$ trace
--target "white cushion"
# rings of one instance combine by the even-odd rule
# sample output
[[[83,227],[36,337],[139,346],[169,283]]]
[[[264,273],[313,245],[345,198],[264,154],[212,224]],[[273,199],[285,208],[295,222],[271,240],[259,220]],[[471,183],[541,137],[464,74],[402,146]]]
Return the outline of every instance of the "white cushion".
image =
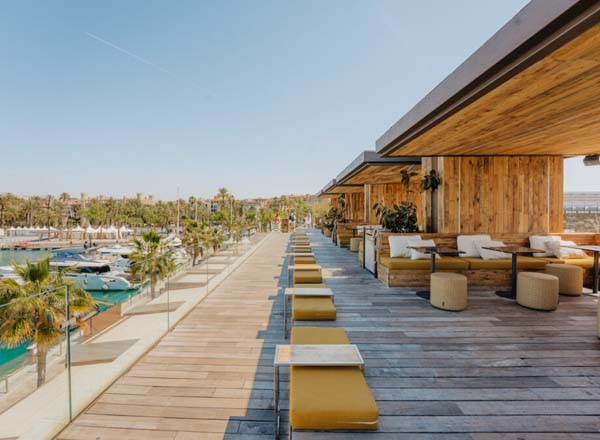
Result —
[[[555,257],[560,258],[584,258],[588,256],[583,250],[579,249],[575,249],[567,246],[577,246],[576,242],[570,241],[559,240],[561,241],[550,241],[546,242],[546,247]]]
[[[414,239],[410,241],[410,246],[427,247],[431,247],[435,246],[434,240],[428,240]],[[414,260],[425,259],[431,259],[431,254],[427,254],[422,252],[420,252],[414,249],[410,249],[410,258]],[[439,258],[439,255],[436,255],[436,259]]]
[[[465,252],[460,254],[461,257],[481,257],[479,251],[475,245],[476,242],[485,241],[491,241],[491,235],[459,235],[457,238],[457,248],[459,252]]]
[[[560,241],[560,236],[536,236],[529,236],[530,247],[534,249],[545,250],[547,249],[546,243],[553,241]],[[532,254],[535,257],[549,257],[554,256],[553,252],[547,251],[549,252],[540,252]]]
[[[414,236],[400,235],[390,235],[388,238],[390,249],[390,258],[398,257],[409,258],[411,255],[410,249],[408,249],[409,244],[411,239],[414,240],[421,240],[421,237],[418,235]]]
[[[511,258],[511,254],[508,253],[484,249],[484,247],[489,247],[504,246],[505,244],[501,241],[496,241],[491,240],[487,241],[481,241],[474,243],[480,254],[482,259],[486,260],[503,259]]]

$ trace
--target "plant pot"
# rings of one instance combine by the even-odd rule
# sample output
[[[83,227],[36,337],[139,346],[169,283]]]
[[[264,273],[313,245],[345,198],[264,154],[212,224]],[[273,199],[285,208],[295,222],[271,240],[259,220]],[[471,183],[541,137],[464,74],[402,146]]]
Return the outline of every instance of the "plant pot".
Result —
[[[327,237],[331,237],[332,235],[332,231],[330,229],[326,228],[325,229],[324,227],[323,232],[326,238]]]

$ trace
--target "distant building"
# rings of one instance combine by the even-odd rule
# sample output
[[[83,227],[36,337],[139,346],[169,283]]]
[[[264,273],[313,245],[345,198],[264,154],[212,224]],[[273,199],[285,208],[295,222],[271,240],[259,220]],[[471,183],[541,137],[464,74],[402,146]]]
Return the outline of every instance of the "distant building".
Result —
[[[564,192],[564,213],[585,213],[600,214],[600,192]]]
[[[249,211],[249,210],[253,208],[257,211],[261,209],[264,205],[266,200],[262,199],[245,199],[247,200],[242,200],[243,212],[245,213]]]
[[[212,214],[219,212],[221,209],[221,201],[219,200],[215,197],[216,198],[203,200],[203,202],[207,210]]]

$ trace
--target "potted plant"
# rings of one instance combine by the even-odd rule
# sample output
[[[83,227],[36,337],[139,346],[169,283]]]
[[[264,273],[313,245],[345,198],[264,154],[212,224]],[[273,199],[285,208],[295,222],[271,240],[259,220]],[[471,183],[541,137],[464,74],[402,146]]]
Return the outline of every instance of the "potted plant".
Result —
[[[386,230],[396,233],[400,232],[403,233],[418,232],[419,228],[418,225],[417,210],[415,204],[406,200],[397,205],[387,206],[383,201],[374,205],[377,217],[382,227]]]
[[[333,230],[335,226],[335,221],[338,216],[338,212],[337,208],[333,207],[332,207],[325,216],[323,224],[324,225],[323,232],[326,237],[331,237]]]
[[[375,210],[377,219],[382,227],[390,232],[411,233],[419,231],[417,209],[414,200],[407,200],[403,201],[399,204],[394,204],[388,207],[383,201],[376,203],[373,207]],[[433,192],[439,187],[441,180],[436,170],[432,170],[422,178],[418,189],[422,193],[428,191]],[[411,168],[401,171],[401,184],[406,187],[409,198],[415,192],[410,189],[411,179],[419,174]]]

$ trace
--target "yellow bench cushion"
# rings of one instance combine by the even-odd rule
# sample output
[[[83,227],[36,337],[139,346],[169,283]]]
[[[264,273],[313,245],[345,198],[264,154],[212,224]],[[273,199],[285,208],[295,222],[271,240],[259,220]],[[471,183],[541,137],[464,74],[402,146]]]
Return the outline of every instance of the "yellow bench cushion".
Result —
[[[310,248],[303,248],[293,247],[292,249],[294,253],[312,253],[312,249]]]
[[[469,257],[462,259],[468,261],[470,269],[510,270],[512,267],[512,259],[503,259],[485,260],[480,258],[473,258]],[[546,264],[548,264],[548,259],[524,256],[519,256],[517,259],[517,268],[523,270],[540,270],[544,269]]]
[[[391,269],[420,270],[426,270],[430,269],[431,265],[430,259],[416,260],[405,258],[380,257],[381,264]],[[445,270],[467,270],[469,266],[465,259],[456,257],[443,257],[436,260],[436,269]]]
[[[290,372],[290,407],[289,411],[291,424],[294,429],[325,430],[376,430],[378,426],[378,407],[359,367],[291,367]]]
[[[594,258],[590,256],[582,258],[574,258],[562,259],[562,262],[566,264],[574,265],[580,267],[584,269],[593,269]]]
[[[311,256],[294,256],[293,259],[293,263],[296,264],[316,264],[316,260],[315,257]]]
[[[290,340],[291,344],[349,344],[350,342],[344,330],[345,329],[332,327],[293,327],[291,330]]]
[[[293,296],[292,301],[292,319],[300,321],[317,321],[336,320],[336,309],[331,297],[315,297]]]
[[[564,264],[565,262],[565,260],[553,257],[543,257],[548,263],[549,264]]]
[[[293,281],[294,285],[298,284],[315,283],[322,283],[322,276],[320,271],[316,270],[293,270]]]

